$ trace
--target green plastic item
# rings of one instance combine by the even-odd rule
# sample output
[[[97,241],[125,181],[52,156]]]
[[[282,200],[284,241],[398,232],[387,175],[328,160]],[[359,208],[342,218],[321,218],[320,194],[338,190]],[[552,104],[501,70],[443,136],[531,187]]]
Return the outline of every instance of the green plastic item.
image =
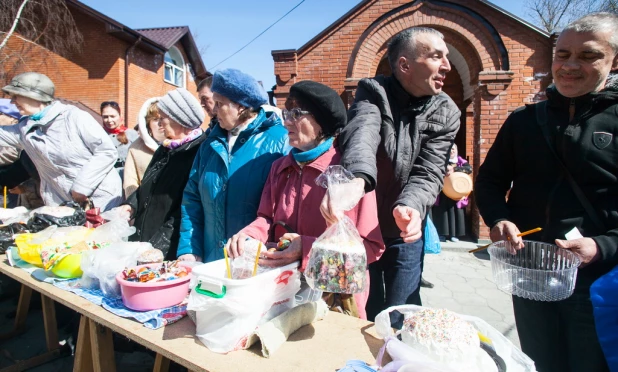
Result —
[[[222,288],[222,292],[219,294],[213,292],[208,290],[201,289],[201,281],[194,289],[197,293],[214,298],[218,299],[223,298],[226,294],[227,290],[225,284]]]

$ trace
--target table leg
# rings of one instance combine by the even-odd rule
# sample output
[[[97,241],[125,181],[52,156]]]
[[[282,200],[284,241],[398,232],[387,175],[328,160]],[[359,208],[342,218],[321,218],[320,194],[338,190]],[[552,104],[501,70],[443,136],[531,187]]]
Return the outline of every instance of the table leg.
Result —
[[[82,315],[80,319],[78,338],[76,344],[76,348],[73,371],[76,372],[94,372],[93,363],[93,354],[91,342],[89,320],[88,318]]]
[[[11,338],[24,332],[31,298],[32,294],[32,288],[22,284],[17,308],[14,324],[13,330],[7,333],[0,335],[0,341],[11,339]]]
[[[44,320],[44,324],[45,334],[48,352],[59,348],[58,332],[56,318],[55,310],[54,301],[45,295],[41,294],[43,316]]]
[[[90,335],[92,352],[92,358],[95,372],[115,372],[115,359],[113,345],[112,331],[108,328],[93,321],[94,320],[89,320]]]
[[[155,363],[154,367],[153,372],[167,372],[169,371],[170,363],[170,359],[169,359],[161,354],[157,353],[155,360]]]

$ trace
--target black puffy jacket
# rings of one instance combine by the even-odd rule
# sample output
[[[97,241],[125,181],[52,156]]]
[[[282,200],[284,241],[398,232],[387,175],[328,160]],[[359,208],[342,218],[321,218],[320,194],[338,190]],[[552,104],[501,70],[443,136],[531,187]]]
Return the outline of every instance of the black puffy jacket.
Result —
[[[135,219],[134,225],[138,231],[130,237],[130,241],[137,241],[150,242],[154,247],[162,251],[166,260],[176,259],[176,255],[179,237],[180,219],[183,193],[195,157],[200,146],[207,136],[203,133],[200,137],[175,149],[171,150],[163,146],[159,146],[145,172],[142,182],[139,187],[127,200],[124,204],[128,204],[133,208]]]
[[[445,92],[435,96],[417,98],[409,95],[394,77],[379,76],[374,78],[359,80],[354,103],[348,113],[348,123],[340,135],[341,146],[344,151],[342,165],[358,177],[364,178],[368,184],[367,191],[375,188],[378,206],[378,215],[382,233],[385,238],[399,238],[400,232],[391,213],[395,205],[406,205],[419,211],[424,219],[427,207],[433,205],[443,186],[443,181],[451,147],[460,125],[460,110]]]

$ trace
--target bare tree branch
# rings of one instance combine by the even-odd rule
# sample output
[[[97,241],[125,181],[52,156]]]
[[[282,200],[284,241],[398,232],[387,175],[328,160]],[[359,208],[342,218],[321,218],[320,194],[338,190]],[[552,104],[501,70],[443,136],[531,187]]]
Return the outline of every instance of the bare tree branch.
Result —
[[[83,43],[83,38],[76,24],[65,0],[0,0],[0,34],[4,34],[4,40],[0,48],[0,84],[12,78],[12,76],[25,70],[29,71],[47,66],[50,62],[50,52],[67,58],[80,51]]]
[[[14,32],[19,22],[19,20],[24,8],[29,0],[23,0],[23,1],[18,10],[11,28],[0,45],[0,51],[5,46],[8,41],[8,40]]]
[[[533,22],[548,32],[551,33],[559,31],[570,22],[586,14],[593,12],[604,11],[618,13],[618,0],[526,0],[527,14]]]
[[[603,0],[599,8],[600,11],[604,11],[614,13],[618,13],[618,0]]]

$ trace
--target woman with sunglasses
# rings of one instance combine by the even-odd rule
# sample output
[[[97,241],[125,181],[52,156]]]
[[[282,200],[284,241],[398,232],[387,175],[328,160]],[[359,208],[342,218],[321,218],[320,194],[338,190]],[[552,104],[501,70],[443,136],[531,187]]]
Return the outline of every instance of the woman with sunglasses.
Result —
[[[223,258],[223,246],[226,241],[255,218],[266,178],[273,162],[288,152],[287,134],[280,117],[273,112],[267,111],[261,106],[268,102],[268,97],[262,86],[252,77],[238,70],[226,69],[215,72],[211,89],[215,103],[214,113],[218,119],[218,123],[212,129],[196,155],[184,193],[182,204],[182,216],[178,249],[178,255],[180,260],[202,260],[208,262]]]
[[[335,91],[325,85],[311,81],[303,81],[292,85],[283,113],[290,144],[293,148],[289,155],[276,161],[271,168],[262,196],[256,219],[231,238],[228,250],[229,255],[234,258],[242,254],[245,238],[251,237],[262,242],[278,242],[281,238],[290,241],[289,247],[282,251],[264,252],[259,262],[263,266],[280,267],[297,261],[301,262],[300,270],[304,272],[313,242],[326,230],[329,224],[322,216],[320,209],[321,201],[327,190],[316,184],[315,179],[329,167],[340,163],[341,153],[335,141],[336,134],[346,125],[347,117],[343,102]],[[385,249],[378,224],[377,207],[375,193],[371,192],[362,197],[356,207],[345,213],[355,225],[363,241],[366,251],[368,264],[377,260]],[[369,284],[363,292],[345,298],[343,306],[346,313],[366,319],[365,307],[369,291]],[[332,307],[333,295],[327,302]]]
[[[104,211],[120,205],[122,197],[122,187],[120,177],[113,167],[117,158],[117,151],[104,130],[90,114],[73,106],[54,100],[55,85],[47,76],[32,71],[15,76],[9,85],[2,88],[3,92],[9,95],[22,116],[18,124],[8,127],[0,127],[0,146],[12,146],[25,151],[35,165],[41,179],[40,192],[45,205],[55,206],[64,202],[73,201],[83,204],[90,198],[95,206]]]
[[[118,153],[118,157],[114,166],[118,171],[122,179],[124,172],[124,168],[129,149],[132,143],[139,138],[139,134],[135,130],[127,128],[121,115],[121,109],[118,103],[114,101],[106,101],[100,104],[100,110],[103,121],[103,127],[108,134]]]

